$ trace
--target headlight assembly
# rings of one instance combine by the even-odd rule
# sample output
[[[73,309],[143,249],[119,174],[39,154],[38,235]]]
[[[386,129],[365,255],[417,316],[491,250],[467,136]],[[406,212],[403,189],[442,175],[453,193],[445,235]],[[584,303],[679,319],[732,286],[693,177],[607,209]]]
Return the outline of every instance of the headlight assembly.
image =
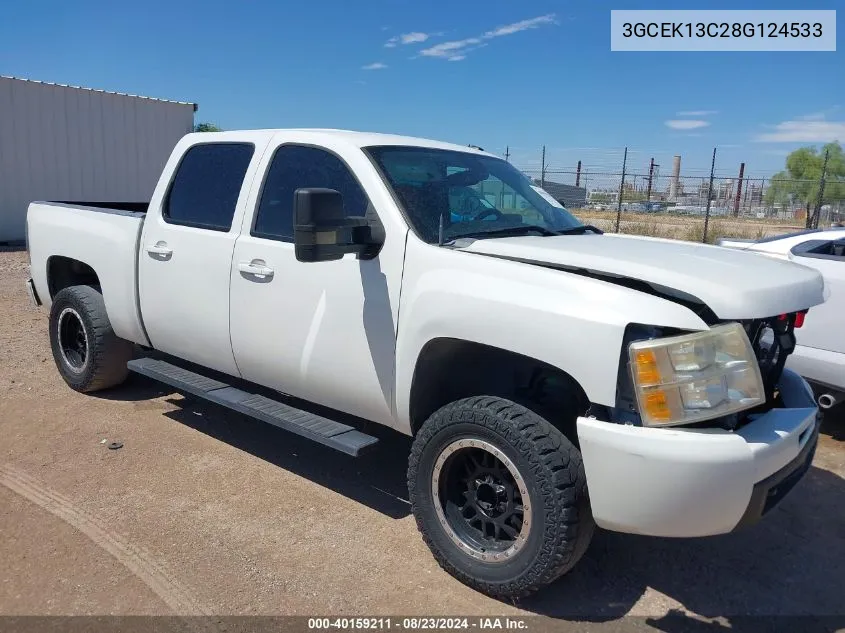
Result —
[[[647,426],[667,426],[690,423],[723,416],[762,404],[766,399],[759,367],[749,339],[739,323],[731,323],[691,334],[634,342],[629,345],[629,366],[642,423]]]

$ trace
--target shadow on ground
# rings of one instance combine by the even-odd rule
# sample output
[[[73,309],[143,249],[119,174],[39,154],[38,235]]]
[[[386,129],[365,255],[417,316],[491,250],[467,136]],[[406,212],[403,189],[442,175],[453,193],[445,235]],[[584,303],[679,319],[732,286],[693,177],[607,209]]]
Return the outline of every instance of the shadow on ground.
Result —
[[[712,621],[694,620],[675,608],[662,618],[640,618],[638,624],[665,631],[750,630],[774,630],[779,622],[795,630],[834,630],[845,626],[845,478],[814,466],[784,501],[757,525],[735,534],[699,539],[660,539],[598,531],[587,554],[573,571],[536,595],[517,603],[520,608],[549,617],[598,623],[619,618],[630,612],[649,587]],[[186,398],[145,378],[133,376],[131,383],[104,396],[116,399],[139,400],[172,393],[168,401],[180,407],[165,414],[171,419],[335,491],[390,517],[402,518],[410,514],[405,475],[411,439],[372,423],[361,430],[380,438],[379,448],[366,456],[353,458],[263,423],[200,400]],[[827,418],[821,430],[834,439],[843,438],[841,421]],[[823,621],[776,619],[767,616],[834,616]]]
[[[380,439],[377,450],[356,459],[312,441],[189,395],[178,394],[170,387],[133,373],[121,387],[90,394],[96,397],[112,400],[141,401],[169,395],[167,402],[180,407],[164,414],[171,419],[281,468],[288,470],[393,518],[402,518],[411,514],[405,479],[411,439],[377,424],[341,419]]]
[[[136,402],[154,399],[174,393],[172,388],[130,371],[127,380],[118,387],[87,393],[86,396],[100,399],[113,401]]]

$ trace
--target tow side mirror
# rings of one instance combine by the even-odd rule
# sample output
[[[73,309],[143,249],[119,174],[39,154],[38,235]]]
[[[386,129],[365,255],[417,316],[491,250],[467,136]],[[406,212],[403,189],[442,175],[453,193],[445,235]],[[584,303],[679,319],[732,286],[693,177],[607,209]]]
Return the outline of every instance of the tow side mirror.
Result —
[[[364,217],[345,217],[343,211],[343,198],[337,190],[322,188],[301,188],[294,191],[294,236],[295,254],[298,261],[305,262],[331,261],[341,259],[346,253],[356,253],[362,259],[369,259],[377,254],[382,241],[374,239],[370,221]]]

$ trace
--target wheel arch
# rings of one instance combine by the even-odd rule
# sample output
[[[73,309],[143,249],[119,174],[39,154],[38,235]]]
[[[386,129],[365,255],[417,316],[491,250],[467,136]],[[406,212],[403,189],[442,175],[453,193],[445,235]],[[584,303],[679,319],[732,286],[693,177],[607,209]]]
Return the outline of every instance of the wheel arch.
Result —
[[[546,362],[502,348],[456,338],[442,337],[429,340],[420,351],[413,371],[409,405],[410,430],[414,436],[427,418],[439,408],[451,402],[467,397],[483,395],[501,397],[517,402],[545,418],[577,446],[576,418],[589,408],[590,402],[582,386],[567,372]]]
[[[56,294],[65,288],[76,285],[84,285],[100,287],[100,277],[91,265],[77,259],[60,255],[52,255],[47,260],[47,282],[50,299],[55,298]]]
[[[93,256],[91,260],[78,258],[67,254],[55,254],[47,257],[42,284],[46,284],[47,295],[45,304],[49,306],[60,291],[71,286],[91,286],[102,294],[110,322],[115,332],[119,337],[143,345],[150,345],[143,327],[140,314],[140,304],[137,292],[136,263],[132,260],[132,267],[128,276],[124,267],[119,265],[110,270],[104,262]]]

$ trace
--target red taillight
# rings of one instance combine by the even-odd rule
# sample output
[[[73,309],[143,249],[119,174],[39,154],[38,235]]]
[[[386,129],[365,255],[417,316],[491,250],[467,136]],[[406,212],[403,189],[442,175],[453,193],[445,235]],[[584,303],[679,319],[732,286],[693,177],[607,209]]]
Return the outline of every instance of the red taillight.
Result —
[[[796,312],[795,315],[794,327],[799,329],[803,325],[807,311]],[[787,314],[781,314],[776,318],[780,321],[786,321],[789,315]]]

